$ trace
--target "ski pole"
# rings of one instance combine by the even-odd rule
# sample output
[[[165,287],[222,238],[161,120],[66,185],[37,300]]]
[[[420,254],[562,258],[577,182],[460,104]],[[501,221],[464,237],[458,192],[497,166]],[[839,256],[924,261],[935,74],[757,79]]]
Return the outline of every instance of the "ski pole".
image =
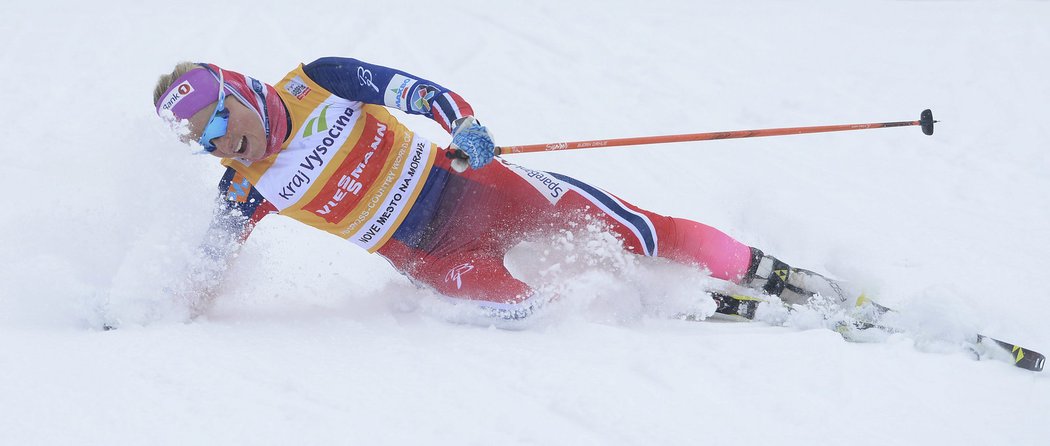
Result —
[[[495,147],[497,155],[569,150],[618,146],[657,144],[666,143],[726,139],[790,135],[896,127],[919,126],[925,135],[933,135],[935,121],[930,109],[921,111],[920,120],[857,124],[761,129],[670,135],[639,137],[569,142]],[[446,157],[453,159],[452,166],[456,171],[461,172],[467,168],[467,155],[458,149],[446,151]]]
[[[496,155],[568,150],[617,146],[658,144],[664,143],[775,136],[869,129],[893,127],[914,126],[920,126],[924,134],[932,136],[935,121],[929,108],[920,113],[920,120],[907,121],[800,127],[762,129],[671,135],[639,137],[571,142],[496,147]]]

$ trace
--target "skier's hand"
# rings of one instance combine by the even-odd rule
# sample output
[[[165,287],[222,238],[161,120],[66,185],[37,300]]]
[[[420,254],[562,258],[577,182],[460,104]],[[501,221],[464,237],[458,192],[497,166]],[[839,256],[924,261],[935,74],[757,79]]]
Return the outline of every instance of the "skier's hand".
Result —
[[[457,121],[453,130],[451,148],[462,152],[466,156],[471,169],[479,169],[492,161],[495,154],[495,145],[492,137],[487,128],[479,124],[473,116],[468,116]]]

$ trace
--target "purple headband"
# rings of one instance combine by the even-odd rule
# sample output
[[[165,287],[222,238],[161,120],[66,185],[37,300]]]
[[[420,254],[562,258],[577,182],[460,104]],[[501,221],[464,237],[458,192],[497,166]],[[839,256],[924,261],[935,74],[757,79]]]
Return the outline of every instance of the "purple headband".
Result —
[[[177,119],[189,119],[194,114],[217,101],[219,96],[219,79],[207,69],[202,67],[189,71],[175,80],[156,105],[158,116],[164,110],[171,110]]]

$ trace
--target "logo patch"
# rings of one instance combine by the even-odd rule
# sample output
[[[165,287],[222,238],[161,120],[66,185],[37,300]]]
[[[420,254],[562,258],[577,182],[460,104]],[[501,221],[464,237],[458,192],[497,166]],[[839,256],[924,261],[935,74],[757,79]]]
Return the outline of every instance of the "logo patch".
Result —
[[[178,85],[175,89],[172,90],[162,103],[160,110],[170,110],[183,99],[193,92],[194,90],[192,86],[187,80]]]
[[[418,86],[413,90],[412,99],[412,104],[413,110],[425,113],[429,113],[431,109],[430,100],[436,95],[436,88],[429,85],[423,84]]]
[[[311,91],[311,90],[299,76],[296,76],[288,82],[284,87],[287,92],[295,96],[299,100],[301,100],[307,96]]]
[[[470,262],[458,265],[449,270],[444,281],[447,283],[455,281],[457,289],[461,289],[462,283],[462,276],[467,273],[473,270],[474,268]]]
[[[384,94],[384,105],[396,108],[404,111],[408,111],[408,99],[410,88],[416,81],[415,79],[398,74],[395,74],[387,85]]]
[[[378,87],[373,83],[373,76],[371,71],[366,69],[363,67],[358,67],[357,71],[359,82],[361,86],[367,86],[375,90],[376,94],[380,92]]]
[[[503,164],[530,184],[548,200],[552,204],[557,204],[568,188],[563,182],[546,172],[534,170],[513,164],[501,159],[497,158]]]
[[[303,137],[309,137],[316,133],[322,133],[328,129],[326,114],[327,110],[332,105],[328,104],[323,108],[318,116],[309,119],[304,126]]]

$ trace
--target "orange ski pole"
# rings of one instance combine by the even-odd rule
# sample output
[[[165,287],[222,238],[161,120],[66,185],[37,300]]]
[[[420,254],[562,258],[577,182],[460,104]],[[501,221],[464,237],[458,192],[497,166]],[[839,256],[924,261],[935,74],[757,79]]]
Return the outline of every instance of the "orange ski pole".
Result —
[[[934,121],[931,110],[927,109],[921,113],[919,120],[891,122],[801,127],[745,130],[642,137],[540,144],[497,147],[496,155],[509,154],[569,150],[618,146],[655,144],[666,143],[741,138],[789,135],[812,133],[858,130],[867,129],[910,126],[920,126],[924,134],[933,135]]]

